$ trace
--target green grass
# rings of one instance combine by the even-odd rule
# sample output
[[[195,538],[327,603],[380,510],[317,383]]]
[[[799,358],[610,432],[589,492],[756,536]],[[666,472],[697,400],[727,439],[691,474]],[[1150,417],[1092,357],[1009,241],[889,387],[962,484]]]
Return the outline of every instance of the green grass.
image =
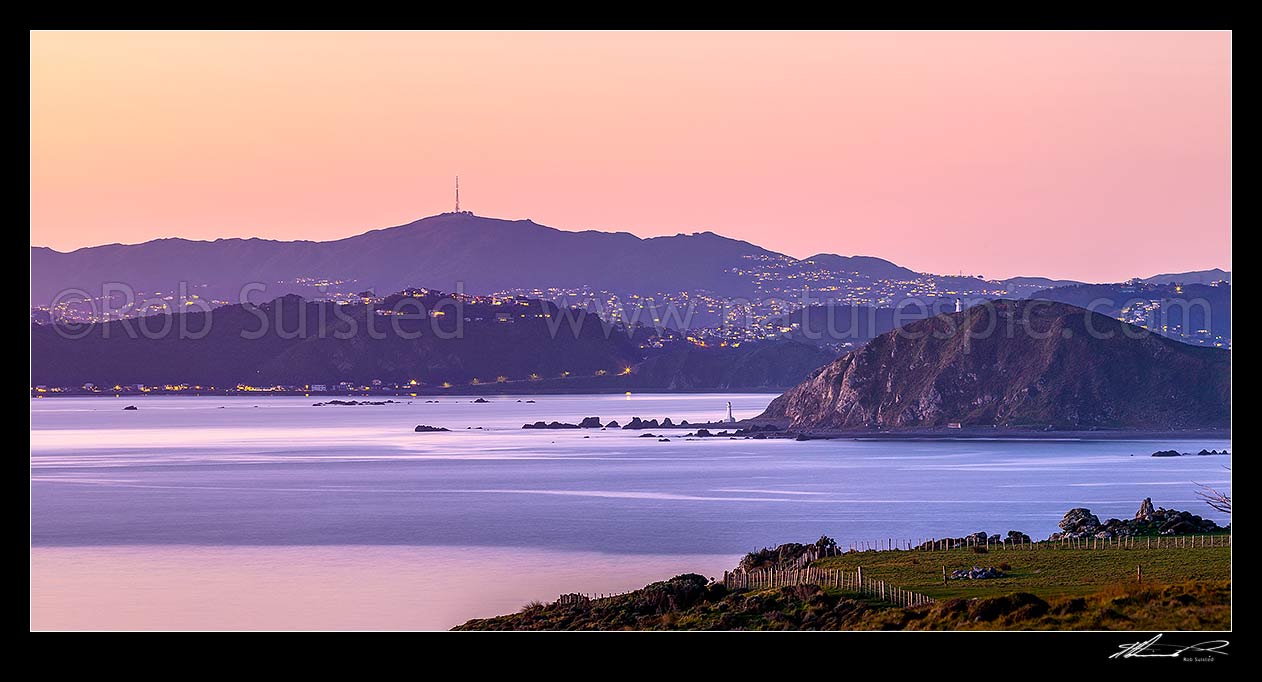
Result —
[[[818,560],[814,566],[852,571],[862,566],[865,579],[878,580],[939,599],[954,597],[987,597],[1026,591],[1044,598],[1087,595],[1112,587],[1136,587],[1136,566],[1142,566],[1144,584],[1178,584],[1190,581],[1229,581],[1231,577],[1231,547],[1211,547],[1146,549],[1066,549],[1046,547],[1038,549],[992,549],[986,553],[976,553],[971,549],[935,551],[878,551],[858,552]],[[999,566],[1005,562],[1010,565],[1005,577],[981,580],[951,580],[944,586],[941,567],[946,566],[947,572],[979,566]]]
[[[966,630],[1214,630],[1231,628],[1231,547],[1208,547],[1069,549],[1049,542],[1038,549],[991,549],[983,554],[968,548],[938,551],[879,551],[855,552],[819,560],[813,566],[850,571],[862,566],[865,581],[879,580],[935,598],[937,602],[903,609],[869,595],[811,585],[731,591],[695,573],[679,576],[618,597],[573,605],[534,604],[516,614],[469,621],[456,629],[633,630],[679,629],[700,630]],[[949,571],[975,566],[997,566],[1008,575],[1000,579],[942,581],[942,566]],[[1143,584],[1136,582],[1136,565],[1143,567]]]

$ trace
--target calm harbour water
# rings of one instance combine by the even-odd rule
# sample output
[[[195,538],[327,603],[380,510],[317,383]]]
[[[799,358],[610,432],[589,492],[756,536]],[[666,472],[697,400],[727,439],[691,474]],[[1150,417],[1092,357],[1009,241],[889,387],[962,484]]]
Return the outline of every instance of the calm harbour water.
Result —
[[[683,431],[667,431],[669,444],[622,430],[522,431],[524,422],[671,417],[699,421],[721,418],[729,399],[738,418],[757,415],[774,396],[767,394],[488,396],[489,404],[474,404],[471,397],[404,398],[401,405],[312,407],[319,398],[251,397],[60,398],[31,400],[31,627],[39,629],[445,629],[470,618],[514,611],[530,599],[551,600],[563,591],[619,592],[686,571],[718,576],[752,548],[831,535],[841,543],[1017,530],[1045,538],[1070,507],[1086,506],[1102,518],[1132,516],[1143,498],[1227,522],[1196,498],[1194,481],[1229,490],[1229,457],[1151,458],[1154,449],[1228,449],[1229,441],[892,441],[682,440]],[[413,433],[421,423],[452,428],[452,433]]]

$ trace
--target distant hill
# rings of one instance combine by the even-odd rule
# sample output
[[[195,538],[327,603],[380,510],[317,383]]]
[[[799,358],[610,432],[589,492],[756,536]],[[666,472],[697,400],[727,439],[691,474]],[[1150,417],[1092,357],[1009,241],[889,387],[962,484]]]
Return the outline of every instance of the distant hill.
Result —
[[[919,277],[919,273],[897,265],[887,260],[870,256],[841,256],[834,254],[820,253],[803,260],[832,271],[861,273],[868,277],[880,279],[910,280]]]
[[[836,429],[944,426],[951,422],[987,426],[1079,428],[1101,427],[1164,428],[1223,427],[1230,423],[1230,351],[1182,344],[1071,305],[1044,301],[994,300],[961,312],[924,319],[883,335],[822,368],[809,379],[774,400],[761,417],[787,420],[796,429]]]
[[[1014,277],[1001,280],[1004,284],[1023,286],[1037,286],[1045,288],[1081,284],[1081,282],[1070,280],[1056,280],[1045,277],[1029,276],[1023,277]]]
[[[1026,298],[1045,290],[1054,288],[1076,286],[1083,283],[1071,280],[1059,280],[1043,277],[1015,277],[999,281],[1006,293],[1003,297],[1013,299]]]
[[[1224,280],[1231,283],[1231,273],[1218,268],[1208,270],[1194,271],[1179,273],[1169,273],[1156,275],[1143,279],[1145,283],[1162,284],[1207,284]]]
[[[60,292],[76,288],[98,296],[106,285],[124,285],[147,295],[180,293],[181,282],[204,300],[262,303],[292,292],[312,299],[328,293],[392,292],[415,286],[470,293],[506,291],[537,292],[545,298],[559,290],[583,291],[644,296],[687,291],[722,298],[786,297],[785,291],[765,289],[798,282],[837,293],[852,284],[867,292],[879,280],[910,282],[928,277],[878,257],[819,254],[800,261],[750,243],[707,232],[643,238],[624,232],[564,231],[525,220],[506,220],[463,213],[447,213],[339,240],[323,242],[233,238],[208,241],[168,238],[132,245],[114,244],[84,248],[65,253],[42,247],[31,247],[30,306],[48,306]],[[991,286],[981,279],[935,276],[943,287],[973,290]],[[243,287],[266,287],[243,300]]]
[[[326,384],[348,381],[360,386],[377,379],[389,383],[417,381],[424,385],[512,382],[525,385],[597,390],[624,388],[675,390],[711,388],[780,388],[795,384],[831,357],[816,348],[790,342],[745,343],[733,348],[699,348],[681,340],[664,349],[645,348],[644,340],[654,332],[639,327],[630,332],[604,324],[596,315],[566,317],[555,305],[542,301],[466,302],[460,310],[444,304],[445,294],[417,291],[363,304],[341,305],[286,296],[261,305],[228,305],[211,310],[118,321],[90,328],[79,338],[51,325],[32,324],[31,382],[48,386],[189,384],[221,387]],[[418,312],[417,303],[426,311],[422,319],[382,314],[378,311]],[[519,385],[505,384],[506,392],[524,388]]]
[[[642,239],[631,234],[593,231],[567,232],[525,220],[504,220],[463,213],[447,213],[341,240],[325,242],[248,239],[220,239],[213,241],[162,239],[135,245],[114,244],[61,253],[45,248],[32,248],[31,305],[46,305],[58,291],[74,286],[98,293],[105,282],[121,282],[143,292],[172,292],[181,280],[209,284],[208,291],[235,301],[242,286],[256,281],[266,284],[270,295],[288,292],[284,285],[304,276],[356,280],[357,289],[387,293],[418,285],[440,290],[484,293],[513,288],[588,286],[611,291],[641,291],[647,282],[664,291],[702,288],[745,291],[747,283],[724,270],[741,264],[748,255],[778,255],[754,245],[708,232]]]
[[[774,325],[782,328],[787,327],[792,330],[784,333],[784,338],[829,349],[860,346],[878,336],[913,321],[954,310],[954,300],[928,299],[925,303],[909,304],[896,308],[833,304],[824,304],[807,306],[774,321]]]
[[[324,242],[251,239],[188,240],[171,237],[133,245],[111,244],[64,253],[41,247],[31,248],[31,306],[47,305],[57,293],[73,287],[99,294],[104,283],[122,283],[146,293],[175,291],[180,281],[202,286],[193,292],[237,302],[242,287],[255,282],[267,285],[262,300],[303,290],[294,283],[300,278],[323,278],[353,281],[356,291],[392,292],[415,286],[479,294],[512,289],[582,288],[629,293],[707,290],[730,296],[753,295],[752,282],[732,272],[757,257],[788,258],[749,243],[706,232],[643,239],[626,232],[564,231],[525,220],[505,220],[462,213],[446,213],[340,240]],[[916,273],[879,258],[820,254],[820,266],[876,277],[915,277]]]
[[[1232,339],[1231,285],[1185,284],[1187,285],[1139,283],[1135,284],[1082,284],[1039,291],[1029,294],[1029,298],[1066,303],[1118,318],[1185,342],[1211,345],[1218,339]]]

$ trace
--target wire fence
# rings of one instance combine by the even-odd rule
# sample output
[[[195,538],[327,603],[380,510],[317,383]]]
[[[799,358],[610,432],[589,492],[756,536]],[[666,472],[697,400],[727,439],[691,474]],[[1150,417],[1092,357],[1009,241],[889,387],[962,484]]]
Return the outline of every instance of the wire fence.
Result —
[[[1049,549],[1155,549],[1180,548],[1231,547],[1231,533],[1217,533],[1213,534],[1103,537],[1093,536],[1037,541],[1033,541],[1026,537],[998,540],[968,536],[961,538],[927,538],[897,541],[891,538],[883,541],[850,543],[843,551],[839,546],[832,551],[822,551],[807,552],[794,563],[806,565],[824,556],[835,556],[852,552],[877,551],[940,551],[975,548],[999,551],[1027,551]]]
[[[997,541],[972,536],[961,538],[924,538],[913,540],[858,541],[842,546],[809,547],[795,558],[776,566],[751,570],[725,571],[721,582],[729,589],[760,589],[811,584],[826,588],[830,587],[873,597],[902,606],[916,606],[934,603],[934,598],[877,579],[865,578],[861,566],[854,571],[816,567],[810,565],[822,558],[865,552],[884,551],[924,552],[974,548],[997,551],[1101,550],[1190,549],[1231,546],[1233,536],[1229,533],[1168,536],[1135,536],[1062,538],[1055,540],[1032,541],[1027,538],[1016,538]],[[556,603],[566,605],[586,604],[616,598],[636,591],[616,593],[573,593],[560,595]]]
[[[783,568],[770,567],[751,571],[725,571],[722,583],[730,589],[762,589],[811,584],[871,596],[896,605],[908,607],[934,603],[934,599],[926,595],[899,587],[883,580],[866,578],[861,567],[854,571],[813,567],[797,568]]]

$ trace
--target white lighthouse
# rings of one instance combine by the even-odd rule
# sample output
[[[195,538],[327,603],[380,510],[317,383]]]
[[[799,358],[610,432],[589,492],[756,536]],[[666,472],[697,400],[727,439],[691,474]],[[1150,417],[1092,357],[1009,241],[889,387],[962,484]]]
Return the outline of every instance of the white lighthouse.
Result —
[[[956,297],[955,302],[955,312],[958,313],[962,311],[962,303],[960,299]]]
[[[727,403],[727,416],[726,421],[729,423],[734,423],[735,421],[732,411],[732,404],[729,400]]]

